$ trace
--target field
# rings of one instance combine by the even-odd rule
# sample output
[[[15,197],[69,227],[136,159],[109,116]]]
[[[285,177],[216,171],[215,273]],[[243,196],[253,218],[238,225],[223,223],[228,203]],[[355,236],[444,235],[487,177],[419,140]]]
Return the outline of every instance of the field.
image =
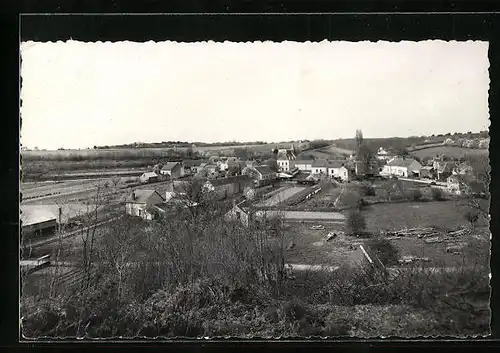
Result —
[[[287,252],[287,262],[299,264],[339,266],[343,264],[352,264],[360,260],[360,255],[358,249],[363,239],[341,235],[328,243],[325,236],[331,231],[345,231],[344,222],[331,223],[318,219],[314,222],[305,224],[288,224],[285,233],[285,239],[287,244],[294,242],[295,246]],[[368,230],[376,234],[383,230],[400,230],[408,228],[418,228],[435,227],[439,229],[451,229],[468,226],[467,222],[463,216],[465,209],[452,201],[443,201],[439,202],[418,202],[377,204],[368,207],[361,212],[365,218]],[[399,237],[390,241],[400,250],[400,256],[413,256],[430,258],[425,266],[459,266],[465,262],[469,263],[485,257],[489,252],[489,233],[486,221],[483,220],[472,234],[460,236],[452,239],[446,239],[441,242],[427,243],[422,239],[415,237]],[[468,244],[463,253],[459,254],[446,253],[446,247],[461,243]],[[311,230],[312,225],[323,225],[325,230]]]
[[[455,159],[469,155],[474,156],[487,156],[489,152],[487,149],[471,149],[462,147],[452,146],[440,146],[436,147],[432,147],[409,152],[414,156],[421,159],[426,158],[430,158],[443,154],[447,156]]]

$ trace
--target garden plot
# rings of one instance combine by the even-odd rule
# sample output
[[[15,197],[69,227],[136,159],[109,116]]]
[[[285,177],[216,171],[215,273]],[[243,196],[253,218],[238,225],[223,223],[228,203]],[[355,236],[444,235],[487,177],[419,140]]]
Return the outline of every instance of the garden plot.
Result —
[[[308,188],[304,187],[292,186],[294,187],[286,188],[284,189],[274,194],[274,195],[267,199],[263,201],[256,204],[257,207],[270,207],[275,206],[284,201],[290,198],[296,194],[303,191],[304,190]]]

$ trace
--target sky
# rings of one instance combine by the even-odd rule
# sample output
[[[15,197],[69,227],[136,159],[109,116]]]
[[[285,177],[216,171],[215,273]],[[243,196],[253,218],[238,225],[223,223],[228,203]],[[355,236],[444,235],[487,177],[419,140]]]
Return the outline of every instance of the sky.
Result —
[[[413,136],[485,130],[489,127],[488,95],[489,83],[488,43],[479,41],[451,42],[433,40],[420,42],[285,42],[225,43],[129,42],[21,42],[21,119],[21,142],[24,147],[41,149],[78,148],[139,142],[184,141],[216,142],[229,141],[265,141],[272,142],[305,139],[333,139],[354,137],[356,129],[361,129],[365,138],[376,137]]]

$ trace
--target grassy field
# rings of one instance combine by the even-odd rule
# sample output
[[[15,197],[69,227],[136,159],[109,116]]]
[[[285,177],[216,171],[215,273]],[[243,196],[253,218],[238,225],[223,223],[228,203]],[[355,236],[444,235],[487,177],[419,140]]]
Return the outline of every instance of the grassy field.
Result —
[[[313,224],[299,224],[289,225],[285,231],[285,240],[287,244],[294,243],[294,247],[287,251],[287,261],[291,263],[315,265],[324,265],[339,266],[347,264],[355,264],[361,260],[358,249],[364,240],[342,235],[329,242],[325,241],[329,231],[344,231],[344,224],[330,224],[319,221]],[[446,229],[469,226],[463,215],[465,209],[452,201],[442,201],[440,202],[418,202],[378,204],[367,207],[362,212],[365,218],[368,230],[376,234],[383,230],[399,230],[407,228],[415,228],[436,227]],[[427,257],[431,260],[425,266],[456,266],[488,258],[490,244],[487,223],[483,220],[478,225],[475,233],[458,237],[438,243],[425,243],[424,239],[420,239],[416,237],[403,237],[390,241],[400,250],[400,256],[410,256]],[[460,254],[446,253],[446,247],[466,242],[465,250]],[[325,230],[312,230],[311,225],[325,225]]]
[[[458,158],[463,157],[467,155],[474,155],[487,156],[489,152],[485,149],[471,149],[462,147],[452,146],[440,146],[436,147],[432,147],[418,150],[410,152],[412,155],[421,159],[425,158],[434,157],[437,155],[445,154],[443,155],[453,158]]]

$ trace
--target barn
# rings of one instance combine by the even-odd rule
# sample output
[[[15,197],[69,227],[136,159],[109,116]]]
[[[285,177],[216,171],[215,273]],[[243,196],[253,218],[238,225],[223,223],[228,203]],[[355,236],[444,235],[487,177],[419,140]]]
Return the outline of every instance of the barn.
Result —
[[[40,208],[25,208],[21,207],[21,226],[22,236],[26,238],[30,238],[34,237],[54,234],[57,229],[58,224],[56,215],[54,215],[51,211]]]

